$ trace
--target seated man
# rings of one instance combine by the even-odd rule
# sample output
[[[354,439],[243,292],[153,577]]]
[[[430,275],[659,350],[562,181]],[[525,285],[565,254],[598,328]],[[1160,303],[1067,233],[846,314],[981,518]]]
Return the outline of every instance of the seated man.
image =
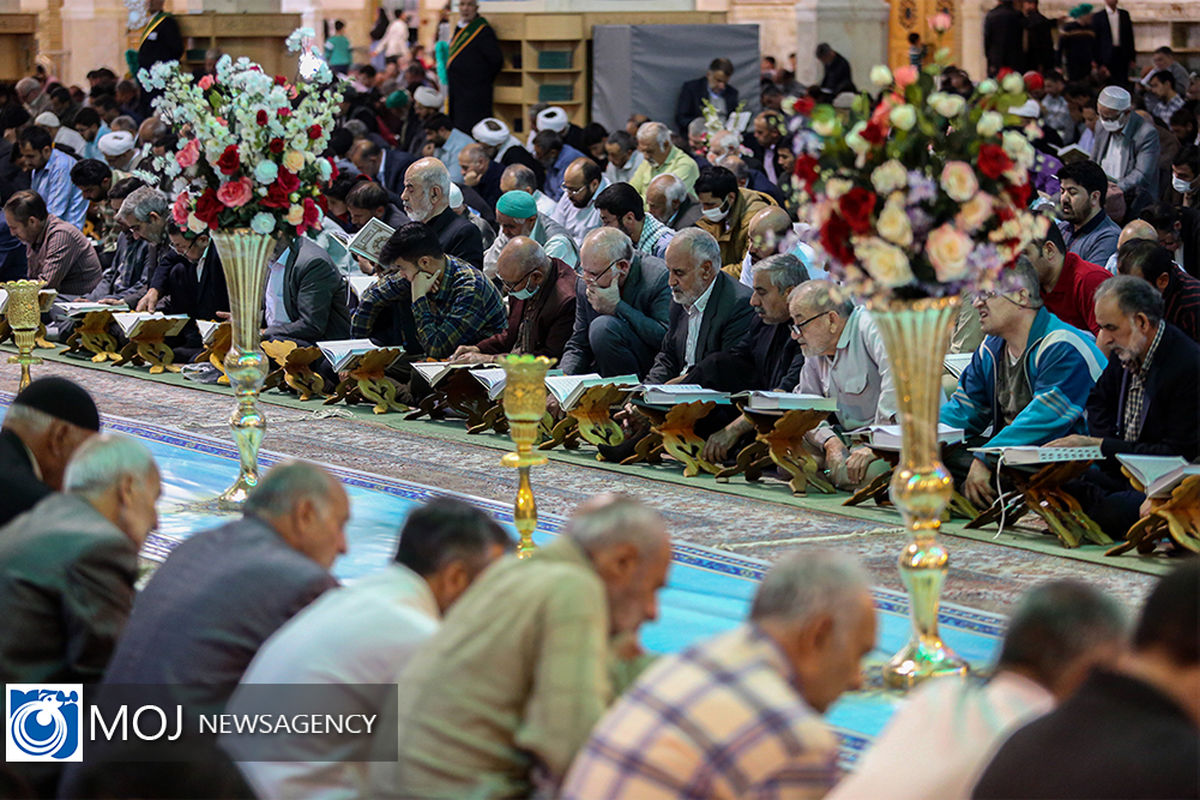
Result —
[[[562,194],[551,217],[556,222],[567,229],[576,243],[581,244],[586,234],[602,225],[600,214],[594,203],[595,197],[608,186],[598,165],[591,158],[582,157],[572,162],[565,170],[562,185]]]
[[[859,689],[863,683],[862,660],[875,647],[877,623],[867,575],[852,557],[825,550],[794,555],[772,566],[759,587],[746,624],[662,659],[635,682],[599,722],[569,772],[561,797],[570,800],[704,797],[819,798],[838,780],[838,737],[821,718],[843,692]]]
[[[1177,328],[1194,341],[1200,342],[1200,281],[1182,270],[1178,264],[1172,260],[1170,252],[1155,241],[1135,240],[1124,244],[1119,251],[1117,265],[1119,273],[1141,278],[1155,287],[1162,296],[1164,306],[1163,319]]]
[[[578,247],[568,231],[549,217],[540,212],[534,196],[528,192],[520,190],[509,190],[502,195],[496,206],[496,215],[499,231],[495,239],[484,255],[484,274],[495,278],[500,254],[511,239],[521,236],[530,238],[541,246],[547,256],[563,261],[574,271],[578,268],[579,258]],[[519,165],[515,168],[531,172],[526,168]]]
[[[662,174],[671,173],[683,181],[686,189],[690,192],[699,174],[698,166],[692,157],[672,144],[670,131],[665,124],[658,122],[646,122],[637,131],[638,148],[645,158],[629,182],[639,193],[645,196],[651,181]]]
[[[155,503],[160,493],[159,474],[149,449],[131,437],[109,434],[92,437],[77,449],[67,467],[61,493],[51,493],[0,531],[0,611],[7,623],[23,633],[18,637],[4,637],[0,644],[0,677],[7,683],[97,683],[101,679],[133,605],[139,551],[149,531],[157,525]]]
[[[501,165],[502,171],[517,164],[525,166],[535,173],[533,187],[540,187],[544,180],[544,174],[539,177],[537,173],[544,172],[544,168],[511,132],[507,124],[493,116],[482,120],[473,127],[471,132],[474,139],[484,146],[487,158]],[[508,190],[502,188],[501,192]]]
[[[678,232],[667,250],[668,283],[673,301],[666,334],[644,382],[653,384],[678,383],[693,366],[711,354],[730,350],[744,339],[753,317],[753,310],[749,304],[751,292],[720,269],[721,252],[715,238],[699,228]]]
[[[1105,212],[1108,182],[1104,172],[1097,164],[1089,161],[1080,161],[1063,166],[1057,174],[1060,181],[1061,220],[1058,224],[1068,251],[1089,263],[1103,265],[1116,250],[1121,229]]]
[[[730,83],[733,72],[732,62],[726,58],[720,57],[712,60],[704,76],[683,83],[678,96],[675,120],[678,132],[684,133],[692,120],[703,116],[705,99],[723,115],[731,114],[738,106],[739,90]]]
[[[423,353],[430,358],[443,359],[451,356],[460,345],[476,343],[506,329],[506,319],[502,299],[494,285],[471,265],[445,252],[431,227],[418,223],[410,223],[394,233],[385,246],[382,255],[386,272],[382,279],[363,292],[359,305],[353,315],[351,337],[381,340],[385,331],[377,330],[377,323],[384,309],[392,308],[399,322],[401,341],[381,341],[385,344],[402,344],[409,353]]]
[[[995,751],[1013,731],[1070,697],[1093,669],[1118,662],[1127,649],[1127,620],[1121,604],[1097,587],[1071,580],[1057,580],[1035,586],[1020,599],[1009,621],[994,672],[987,681],[961,680],[929,681],[912,694],[857,763],[855,771],[842,779],[826,800],[866,800],[873,797],[894,800],[965,800]]]
[[[1139,217],[1152,225],[1159,243],[1169,251],[1178,265],[1194,277],[1200,278],[1200,209],[1175,206],[1159,203],[1146,208]]]
[[[572,268],[559,259],[550,257],[535,240],[524,236],[516,236],[507,243],[498,260],[496,274],[509,298],[507,329],[472,345],[461,345],[455,350],[453,360],[460,363],[477,363],[494,362],[498,357],[509,353],[539,355],[561,360],[566,343],[572,332],[575,316],[577,275]]]
[[[605,177],[610,184],[623,183],[628,183],[644,159],[637,147],[635,138],[626,131],[622,130],[615,130],[610,133],[604,146],[607,157],[607,165],[605,169]]]
[[[801,346],[805,359],[796,392],[835,399],[837,406],[836,421],[843,432],[874,424],[892,424],[896,413],[895,389],[884,342],[869,312],[846,298],[842,289],[830,281],[808,281],[793,290],[789,299],[792,335]],[[806,443],[837,488],[853,490],[874,476],[873,470],[882,471],[883,462],[876,459],[869,447],[862,445],[849,449],[837,430],[826,420],[806,436]]]
[[[78,297],[91,292],[100,281],[102,271],[95,248],[77,227],[48,212],[42,197],[34,191],[16,191],[3,207],[8,226],[15,237],[27,245],[28,277],[45,282],[45,288],[56,289],[60,295]]]
[[[409,153],[385,148],[369,139],[361,139],[354,143],[349,152],[349,161],[359,172],[384,188],[389,194],[389,198],[398,198],[402,191],[405,172],[415,159]]]
[[[485,147],[477,142],[473,142],[463,147],[457,157],[463,174],[462,181],[466,186],[473,188],[493,211],[501,193],[500,180],[505,168],[490,158]]]
[[[770,256],[755,264],[752,270],[754,283],[749,302],[755,315],[743,340],[726,352],[712,354],[700,362],[684,379],[684,383],[697,383],[713,390],[734,392],[750,390],[793,391],[798,384],[804,357],[790,330],[789,297],[795,288],[810,279],[806,268],[793,254],[782,253]],[[743,416],[738,415],[722,429],[708,436],[703,457],[714,464],[723,461],[730,453],[736,443],[754,430],[753,424]]]
[[[100,205],[107,209],[112,221],[112,228],[117,234],[110,264],[103,272],[100,281],[86,297],[90,300],[117,305],[123,303],[134,309],[149,289],[149,283],[158,262],[157,247],[152,247],[149,242],[134,237],[128,226],[118,220],[117,216],[125,198],[144,185],[141,179],[131,177],[118,182],[108,190]]]
[[[103,258],[103,263],[108,264],[116,247],[121,228],[115,221],[115,216],[107,199],[115,181],[112,171],[103,160],[83,159],[75,163],[70,172],[71,180],[89,204],[88,219],[92,226],[90,238],[95,239],[99,251]]]
[[[138,311],[152,311],[159,310],[160,303],[175,309],[172,313],[190,313],[179,309],[191,307],[194,282],[189,282],[189,278],[194,278],[195,261],[191,267],[179,267],[179,257],[172,252],[167,235],[168,223],[172,222],[167,195],[153,186],[142,186],[130,193],[122,203],[116,219],[127,228],[135,240],[146,243],[147,249],[148,289],[136,306]],[[167,298],[173,291],[178,295],[167,302]],[[178,274],[190,269],[191,276]],[[224,292],[224,280],[222,275],[220,286]],[[226,304],[222,310],[229,310]],[[182,277],[182,281],[172,279]]]
[[[701,171],[695,185],[695,190],[701,206],[701,218],[695,225],[715,237],[721,246],[722,268],[736,279],[740,279],[742,261],[746,253],[749,239],[748,231],[751,218],[761,210],[775,203],[769,196],[747,189],[740,188],[733,173],[724,167],[710,166]]]
[[[753,215],[750,220],[746,253],[740,265],[741,283],[754,287],[754,273],[752,265],[780,251],[788,237],[796,230],[786,210],[779,206],[766,206]],[[787,252],[796,257],[804,266],[812,280],[826,280],[829,274],[823,267],[824,262],[819,258],[813,248],[798,239]]]
[[[179,336],[179,344],[173,344],[177,362],[192,360],[203,348],[203,342],[196,321],[227,318],[230,310],[228,292],[223,267],[217,247],[212,244],[208,229],[193,235],[189,229],[181,229],[172,219],[167,221],[167,238],[174,257],[164,262],[156,279],[163,299],[156,307],[166,314],[187,314],[191,319]]]
[[[461,259],[477,269],[482,269],[484,251],[482,235],[479,229],[467,219],[455,213],[449,206],[451,180],[445,166],[435,158],[421,158],[406,170],[402,198],[411,221],[425,223],[437,238],[443,253]]]
[[[577,285],[575,319],[572,335],[566,346],[561,364],[564,373],[569,375],[595,372],[606,377],[630,374],[645,375],[654,360],[666,331],[671,305],[671,292],[665,263],[653,257],[635,253],[630,239],[616,229],[600,228],[587,235],[581,249],[582,274]]]
[[[605,495],[591,499],[578,509],[559,537],[524,561],[510,556],[487,570],[461,599],[439,629],[394,679],[399,689],[398,717],[379,721],[398,727],[400,759],[370,764],[368,796],[375,798],[453,797],[529,797],[538,786],[546,796],[551,796],[613,695],[609,669],[614,638],[634,642],[641,624],[656,617],[658,590],[665,584],[672,549],[660,514],[630,497]]]
[[[1104,284],[1097,293],[1096,315],[1101,327],[1097,343],[1114,353],[1086,401],[1089,436],[1071,435],[1050,442],[1051,446],[1098,446],[1107,460],[1065,487],[1107,534],[1119,542],[1137,518],[1145,495],[1132,489],[1114,456],[1118,453],[1179,456],[1191,462],[1200,454],[1200,432],[1194,422],[1200,403],[1200,346],[1163,319],[1163,299],[1156,289],[1143,279],[1123,274]]]
[[[713,163],[730,171],[734,176],[738,184],[739,188],[751,190],[765,196],[769,196],[776,204],[783,205],[787,200],[786,196],[782,190],[769,180],[761,170],[752,167],[740,155],[730,154],[720,158]]]
[[[284,233],[276,245],[270,265],[265,295],[263,340],[280,339],[295,341],[299,346],[311,346],[320,341],[347,339],[350,332],[350,314],[347,306],[348,290],[345,277],[339,272],[327,253],[308,237]]]
[[[1152,224],[1142,219],[1135,219],[1126,224],[1122,229],[1117,241],[1117,251],[1112,254],[1105,266],[1106,271],[1113,275],[1118,274],[1118,254],[1121,248],[1130,241],[1143,240],[1154,242],[1159,242],[1159,236]]]
[[[394,230],[412,221],[391,200],[388,192],[383,185],[372,181],[359,181],[347,194],[344,201],[351,224],[355,230],[360,229],[370,218],[376,218]]]
[[[441,618],[490,564],[513,548],[507,533],[486,512],[453,498],[436,498],[410,512],[405,522],[390,566],[336,592],[327,592],[285,624],[262,645],[229,703],[230,713],[240,713],[239,704],[255,705],[254,684],[336,685],[340,713],[378,714],[366,685],[390,684],[395,676],[439,627]],[[326,760],[337,754],[320,749],[329,739],[302,737],[306,740],[292,762],[241,762],[239,766],[259,797],[311,797],[317,794],[353,796],[366,776],[367,763]]]
[[[676,232],[660,222],[652,215],[646,213],[644,200],[627,182],[609,185],[596,196],[595,205],[603,225],[618,229],[628,236],[639,252],[659,258],[665,258],[667,248]]]
[[[61,489],[67,463],[78,447],[100,429],[100,418],[93,399],[83,388],[63,377],[36,378],[15,397],[0,423],[0,488],[0,525],[6,524],[15,517],[31,508],[44,497]]]
[[[514,164],[505,169],[501,177],[501,188],[503,193],[514,191],[522,191],[531,195],[536,200],[538,213],[543,216],[549,218],[556,206],[556,201],[542,192],[534,170],[522,164]]]
[[[646,210],[661,223],[676,231],[693,226],[701,217],[700,205],[691,194],[686,184],[672,173],[664,173],[654,178],[645,193]]]
[[[44,199],[49,213],[81,230],[84,225],[88,204],[79,189],[72,183],[70,175],[75,159],[53,146],[53,140],[45,129],[35,126],[29,126],[20,133],[19,154],[23,169],[30,174],[30,188]]]
[[[1067,252],[1062,235],[1057,226],[1051,224],[1047,229],[1046,239],[1032,240],[1027,246],[1025,252],[1038,275],[1042,300],[1047,310],[1063,321],[1079,329],[1097,333],[1094,296],[1097,289],[1111,274],[1098,264],[1086,262],[1073,252]]]
[[[456,128],[450,117],[439,113],[425,120],[423,126],[428,142],[434,145],[433,157],[442,163],[448,171],[451,182],[460,184],[463,180],[463,170],[459,160],[459,152],[474,142],[469,135]]]
[[[1013,270],[1017,284],[1011,291],[980,294],[974,300],[985,339],[962,374],[959,385],[940,413],[940,423],[964,430],[967,445],[994,447],[1042,445],[1071,433],[1082,433],[1085,429],[1083,414],[1089,394],[1107,361],[1090,337],[1062,321],[1042,306],[1038,276],[1031,263],[1022,256]],[[996,498],[993,474],[985,456],[971,453],[965,449],[947,450],[943,459],[969,501],[984,509]],[[992,436],[985,440],[984,433],[990,426]]]
[[[545,177],[542,189],[546,195],[556,202],[562,197],[562,185],[567,167],[577,159],[586,157],[581,151],[563,141],[562,137],[558,132],[551,130],[540,130],[533,138],[532,144],[534,155],[544,168]]]
[[[1134,112],[1131,107],[1131,95],[1127,90],[1118,86],[1107,86],[1101,91],[1097,101],[1098,124],[1091,154],[1091,162],[1077,162],[1096,165],[1096,170],[1111,178],[1113,185],[1123,193],[1130,212],[1134,214],[1158,198],[1160,140],[1154,122]],[[1082,256],[1096,264],[1098,259]]]

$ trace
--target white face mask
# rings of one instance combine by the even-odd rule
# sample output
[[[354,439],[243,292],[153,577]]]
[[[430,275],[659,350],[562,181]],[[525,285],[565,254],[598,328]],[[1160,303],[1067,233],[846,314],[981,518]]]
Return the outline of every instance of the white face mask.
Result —
[[[1177,176],[1173,176],[1172,183],[1173,188],[1179,193],[1184,194],[1191,192],[1193,187],[1191,183],[1183,180]]]
[[[508,296],[516,300],[527,300],[534,296],[540,287],[531,282],[523,289],[510,291]]]
[[[1102,118],[1099,121],[1102,127],[1107,131],[1112,132],[1116,132],[1120,130],[1124,127],[1120,120],[1110,120]]]
[[[729,208],[727,203],[722,203],[722,205],[716,208],[702,210],[701,215],[707,220],[715,223],[720,222],[725,219],[729,212]]]

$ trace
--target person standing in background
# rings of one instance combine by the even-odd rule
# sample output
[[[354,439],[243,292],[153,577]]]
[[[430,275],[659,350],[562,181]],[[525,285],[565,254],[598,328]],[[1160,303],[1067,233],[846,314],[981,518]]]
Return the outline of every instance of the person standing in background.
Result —
[[[340,19],[335,21],[334,26],[335,34],[326,40],[325,47],[326,58],[333,72],[338,75],[344,75],[349,71],[352,61],[352,49],[349,39],[344,35],[345,23]]]
[[[449,97],[449,114],[456,129],[469,132],[481,119],[492,116],[493,100],[493,83],[502,66],[503,58],[495,32],[484,17],[479,15],[478,0],[459,0],[460,20],[450,42],[446,68]]]

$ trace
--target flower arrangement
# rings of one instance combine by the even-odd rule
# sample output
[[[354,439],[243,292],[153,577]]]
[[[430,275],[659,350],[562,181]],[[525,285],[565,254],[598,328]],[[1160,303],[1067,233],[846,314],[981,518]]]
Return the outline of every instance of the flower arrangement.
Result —
[[[337,176],[332,161],[319,155],[325,150],[343,92],[325,62],[304,61],[312,33],[301,28],[287,40],[290,51],[304,50],[300,80],[292,84],[283,76],[269,76],[245,57],[234,61],[226,54],[218,61],[215,76],[207,75],[196,81],[175,62],[160,63],[138,74],[143,86],[161,93],[153,103],[158,115],[181,132],[178,150],[154,161],[155,169],[172,180],[174,221],[189,230],[248,228],[262,235],[300,234],[319,225],[324,204],[321,187]]]
[[[1033,238],[1043,236],[1050,220],[1027,209],[1033,192],[1029,175],[1036,153],[1020,126],[1024,121],[1005,112],[1026,100],[1020,74],[982,82],[969,102],[960,96],[935,91],[935,78],[943,66],[937,62],[923,70],[908,66],[893,71],[880,65],[871,71],[871,80],[880,92],[877,102],[864,92],[845,117],[827,104],[811,108],[810,128],[821,137],[822,146],[816,154],[798,149],[794,173],[803,199],[810,206],[816,245],[827,254],[832,273],[861,297],[911,297],[953,295],[971,287],[990,288]]]

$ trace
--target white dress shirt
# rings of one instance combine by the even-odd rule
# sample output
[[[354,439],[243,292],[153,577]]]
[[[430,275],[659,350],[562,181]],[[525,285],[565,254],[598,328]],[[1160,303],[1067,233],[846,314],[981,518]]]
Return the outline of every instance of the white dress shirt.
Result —
[[[289,250],[285,250],[278,259],[270,263],[265,295],[265,327],[269,328],[292,321],[287,312],[283,296],[284,288],[284,277]]]
[[[1119,9],[1108,7],[1106,3],[1105,9],[1108,21],[1110,26],[1113,48],[1120,46],[1120,32]]]
[[[564,189],[562,195],[558,201],[550,218],[567,229],[577,245],[582,245],[584,237],[591,231],[603,225],[599,211],[594,204],[595,197],[610,184],[602,177],[595,193],[592,198],[584,208],[577,208],[571,201],[569,193]]]
[[[684,373],[696,364],[696,354],[703,316],[716,282],[715,277],[706,289],[692,305],[686,308],[688,319],[687,337],[685,347],[685,364]]]
[[[618,167],[609,160],[604,173],[605,178],[610,184],[621,183],[619,182],[629,183],[634,173],[641,164],[644,159],[643,154],[639,151],[635,150],[630,155],[623,167]]]

